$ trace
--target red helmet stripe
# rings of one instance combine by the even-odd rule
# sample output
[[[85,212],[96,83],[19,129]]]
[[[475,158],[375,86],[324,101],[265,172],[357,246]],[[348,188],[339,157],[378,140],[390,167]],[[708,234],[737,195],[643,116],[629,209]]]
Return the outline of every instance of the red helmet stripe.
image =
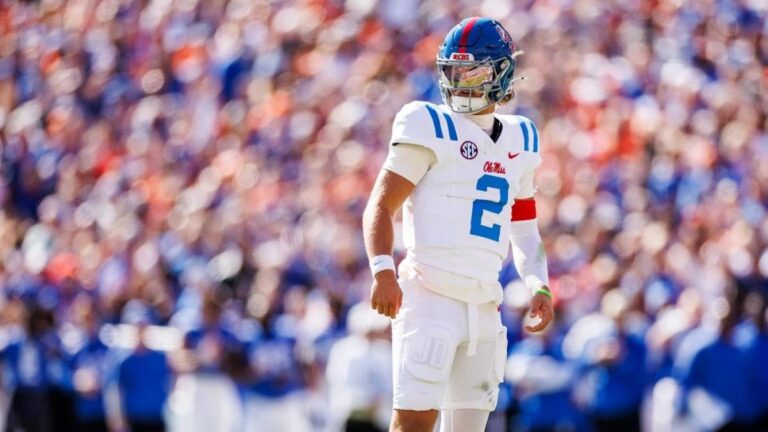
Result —
[[[475,23],[478,19],[478,17],[473,17],[475,18],[470,18],[464,28],[463,28],[459,43],[459,53],[465,53],[466,49],[465,47],[468,41],[469,36],[473,27]]]

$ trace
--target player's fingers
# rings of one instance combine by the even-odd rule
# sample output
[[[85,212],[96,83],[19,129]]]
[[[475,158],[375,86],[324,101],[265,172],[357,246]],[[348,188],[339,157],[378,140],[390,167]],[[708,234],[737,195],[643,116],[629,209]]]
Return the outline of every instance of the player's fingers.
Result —
[[[377,306],[377,310],[379,314],[386,315],[385,305],[379,304]]]
[[[541,310],[541,307],[542,303],[540,299],[536,298],[534,298],[534,299],[531,306],[530,313],[530,318],[535,318],[538,314],[540,308]]]
[[[545,314],[540,320],[539,322],[532,326],[526,326],[526,330],[533,333],[539,332],[545,329],[548,325],[551,320],[551,316]]]
[[[542,311],[541,318],[541,323],[546,327],[552,319],[552,315],[546,308]]]
[[[394,318],[395,305],[393,304],[386,308],[386,316],[390,318]]]
[[[387,316],[394,318],[396,315],[400,307],[402,299],[402,293],[396,293],[388,299],[387,304],[390,309],[390,313]]]
[[[542,319],[540,323],[542,327],[542,329],[546,328],[551,322],[552,321],[554,316],[552,309],[544,307],[543,310]]]
[[[545,328],[546,328],[547,324],[548,323],[543,320],[537,324],[533,326],[526,326],[526,330],[527,330],[534,333],[539,332]]]

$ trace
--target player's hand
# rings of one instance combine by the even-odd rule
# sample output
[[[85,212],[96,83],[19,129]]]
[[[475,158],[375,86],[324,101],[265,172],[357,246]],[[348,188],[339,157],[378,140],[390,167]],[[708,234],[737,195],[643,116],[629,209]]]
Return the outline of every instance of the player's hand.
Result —
[[[531,301],[530,318],[540,317],[540,322],[533,326],[526,326],[525,328],[527,331],[535,333],[543,330],[547,327],[554,317],[554,312],[551,298],[543,294],[536,294]]]
[[[391,318],[395,318],[402,304],[402,291],[397,281],[394,271],[389,270],[385,270],[379,272],[375,275],[371,291],[371,306],[381,314]]]

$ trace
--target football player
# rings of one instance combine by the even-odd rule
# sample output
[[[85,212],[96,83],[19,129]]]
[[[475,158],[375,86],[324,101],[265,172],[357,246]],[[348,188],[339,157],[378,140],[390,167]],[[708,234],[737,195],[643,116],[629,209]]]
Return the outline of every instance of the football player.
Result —
[[[503,291],[497,279],[511,242],[516,269],[533,293],[530,316],[541,320],[525,329],[533,333],[544,330],[553,317],[545,255],[536,221],[533,175],[541,161],[539,133],[531,120],[521,116],[495,114],[496,105],[511,100],[517,55],[521,54],[503,25],[491,18],[466,18],[446,35],[436,58],[443,106],[419,101],[406,104],[395,116],[388,156],[373,189],[363,219],[365,242],[374,279],[371,296],[371,307],[393,319],[393,346],[394,412],[390,430],[398,432],[431,432],[441,410],[441,432],[483,432],[489,413],[495,408],[506,361],[506,330],[499,317]],[[393,215],[403,206],[403,233],[407,254],[396,276],[393,258]]]

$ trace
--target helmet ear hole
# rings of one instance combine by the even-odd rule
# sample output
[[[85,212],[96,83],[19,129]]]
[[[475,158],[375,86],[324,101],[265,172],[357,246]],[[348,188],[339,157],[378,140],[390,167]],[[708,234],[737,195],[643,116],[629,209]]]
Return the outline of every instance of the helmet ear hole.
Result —
[[[515,91],[510,89],[508,93],[499,101],[499,105],[505,105],[512,101],[516,95]]]

